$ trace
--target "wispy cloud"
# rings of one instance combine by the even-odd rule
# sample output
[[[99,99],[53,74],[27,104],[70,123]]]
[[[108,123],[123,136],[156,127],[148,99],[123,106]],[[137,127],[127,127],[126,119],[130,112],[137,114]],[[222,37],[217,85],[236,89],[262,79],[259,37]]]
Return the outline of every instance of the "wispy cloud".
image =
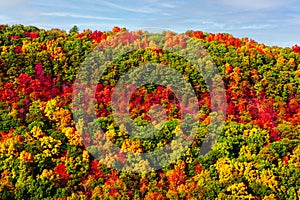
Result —
[[[79,1],[74,2],[70,1],[64,1],[62,2],[59,0],[46,1],[42,0],[37,0],[37,1],[29,3],[30,6],[35,7],[41,10],[41,11],[45,11],[49,12],[52,10],[56,12],[60,10],[66,10],[67,7],[68,9],[68,11],[81,13],[84,12],[91,12],[95,11],[98,12],[102,12],[106,10],[104,7],[98,6],[100,5],[95,2],[87,3],[83,3]],[[55,2],[58,1],[60,2]]]
[[[120,4],[116,4],[108,1],[101,1],[103,4],[108,6],[112,8],[120,9],[121,10],[133,12],[140,13],[144,13],[148,14],[157,12],[157,10],[153,8],[144,6],[138,7],[128,7]]]
[[[107,31],[111,30],[116,24],[114,23],[77,23],[65,25],[59,25],[52,23],[32,23],[31,25],[44,29],[49,30],[55,27],[55,28],[59,28],[59,29],[68,31],[71,28],[75,25],[79,28],[80,31],[82,31],[86,29],[96,30]]]
[[[15,20],[14,20],[9,17],[4,15],[0,15],[0,24],[6,24],[7,23],[8,24],[15,23]]]
[[[9,0],[7,1],[0,1],[0,6],[2,10],[5,9],[17,7],[19,7],[26,4],[32,0]]]
[[[277,7],[282,5],[286,3],[286,1],[270,0],[220,0],[220,4],[221,3],[225,5],[237,8],[246,9],[268,9]]]
[[[158,1],[158,5],[164,8],[171,8],[172,9],[178,7],[176,5],[162,2],[160,4]]]
[[[174,2],[169,3],[165,1],[157,0],[146,0],[143,2],[153,4],[157,6],[157,7],[164,8],[169,8],[173,9],[177,7],[175,3],[174,5]]]
[[[141,26],[139,27],[137,29],[137,27],[133,29],[133,31],[141,29],[142,30],[147,31],[153,33],[162,33],[164,31],[168,30],[167,28],[163,28],[158,26]]]
[[[83,15],[69,13],[59,12],[50,12],[48,13],[40,13],[40,15],[45,16],[49,16],[66,17],[77,18],[84,19],[88,19],[105,20],[113,20],[111,21],[121,20],[122,18],[103,17],[99,16]]]
[[[275,28],[277,27],[275,25],[265,24],[259,24],[257,25],[249,25],[243,26],[232,28],[230,29],[242,29],[251,30],[251,29],[253,30],[258,29],[256,30],[260,29],[264,29]]]
[[[117,25],[114,23],[76,23],[76,27],[77,25],[81,30],[86,29],[87,29],[97,30],[106,31],[110,30],[115,26]],[[74,25],[71,25],[67,28],[70,28]]]

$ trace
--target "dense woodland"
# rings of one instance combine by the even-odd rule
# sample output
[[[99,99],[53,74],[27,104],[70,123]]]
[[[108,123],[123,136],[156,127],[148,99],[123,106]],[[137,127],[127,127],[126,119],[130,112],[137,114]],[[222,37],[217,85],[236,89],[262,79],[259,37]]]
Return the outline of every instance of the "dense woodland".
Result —
[[[213,34],[200,31],[187,31],[184,35],[194,39],[208,52],[217,67],[225,85],[226,98],[223,103],[227,104],[225,122],[217,141],[205,156],[199,156],[200,148],[208,129],[212,107],[209,90],[202,78],[186,60],[177,57],[173,54],[152,48],[147,39],[140,40],[141,46],[150,47],[140,51],[130,52],[114,62],[98,83],[92,112],[96,113],[97,119],[92,122],[100,124],[104,133],[97,132],[89,133],[80,131],[84,125],[75,121],[73,112],[85,115],[84,110],[72,109],[72,99],[76,99],[84,105],[86,101],[83,94],[79,93],[74,96],[73,89],[77,73],[81,65],[93,49],[111,38],[122,38],[113,40],[106,47],[130,43],[138,38],[147,38],[147,33],[142,31],[130,32],[124,28],[115,27],[110,31],[85,30],[79,33],[76,26],[67,32],[59,29],[45,30],[33,26],[13,25],[0,25],[0,170],[1,174],[0,189],[0,199],[160,199],[252,199],[259,200],[288,199],[292,200],[300,199],[300,47],[296,45],[291,48],[264,45],[247,38],[238,38],[226,33]],[[112,117],[111,94],[119,77],[130,69],[143,63],[152,62],[168,64],[185,75],[192,85],[198,98],[200,119],[195,139],[184,154],[174,163],[161,169],[143,173],[132,173],[118,170],[113,167],[130,161],[127,152],[137,155],[143,152],[150,152],[170,143],[171,147],[170,151],[176,151],[179,144],[171,141],[179,127],[180,110],[174,95],[164,87],[157,85],[150,85],[137,89],[131,98],[130,107],[130,115],[135,122],[141,126],[149,124],[151,120],[149,109],[153,103],[160,104],[165,108],[168,118],[164,129],[151,139],[141,139],[127,135],[117,125]],[[182,42],[174,33],[164,32],[165,43],[175,46]],[[108,145],[104,142],[103,137],[107,138],[122,150],[115,155],[105,150]],[[134,167],[150,168],[149,163],[141,162]],[[101,156],[97,158],[94,152],[101,149]],[[87,144],[93,148],[87,149]]]

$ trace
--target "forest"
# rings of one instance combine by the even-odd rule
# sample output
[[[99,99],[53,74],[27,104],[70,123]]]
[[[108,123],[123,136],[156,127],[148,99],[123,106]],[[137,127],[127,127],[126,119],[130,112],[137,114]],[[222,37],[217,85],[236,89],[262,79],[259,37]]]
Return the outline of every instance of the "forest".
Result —
[[[155,199],[159,200],[166,199],[242,199],[265,200],[284,199],[291,200],[300,199],[300,46],[296,45],[290,48],[263,45],[249,38],[237,38],[227,33],[208,33],[197,30],[187,30],[183,35],[166,31],[160,34],[152,34],[141,30],[132,32],[126,29],[115,26],[110,31],[86,30],[79,32],[76,26],[68,31],[57,29],[45,30],[34,26],[14,25],[0,25],[0,199],[15,200],[53,199],[57,200],[98,199]],[[160,127],[160,121],[164,120],[164,125],[154,136],[146,138],[142,137],[143,131],[136,131],[131,135],[124,130],[114,118],[113,95],[119,79],[127,72],[145,63],[157,63],[158,67],[166,64],[183,75],[192,87],[197,99],[197,120],[189,118],[186,124],[181,123],[184,112],[191,112],[195,109],[189,105],[192,100],[185,95],[181,98],[177,98],[174,92],[160,84],[146,84],[135,89],[127,86],[122,86],[126,91],[121,95],[129,97],[128,109],[130,121],[141,128],[151,124],[155,127]],[[191,44],[186,42],[186,37],[194,45],[200,45],[206,53],[201,62],[208,66],[215,66],[215,71],[204,74],[199,73],[191,62],[176,53],[181,51],[194,52]],[[94,57],[89,60],[91,54],[96,48],[112,57],[118,55],[103,72],[94,86],[95,92],[89,87],[93,74],[88,72],[100,63]],[[165,145],[168,156],[149,161],[142,159],[142,155],[147,155],[151,152],[160,151]],[[205,155],[199,155],[203,143],[211,132],[215,140],[210,149]],[[154,105],[161,105],[165,113],[164,119],[154,117],[151,111]],[[222,125],[219,131],[210,128],[214,120],[220,120]],[[190,144],[185,147],[180,140],[176,139],[178,135],[187,140],[192,137]],[[169,159],[175,162],[160,167],[153,166],[157,163]],[[206,84],[209,79],[222,83],[214,90],[212,84]],[[194,135],[187,129],[197,121]],[[132,51],[128,51],[132,45],[140,47]],[[134,78],[138,82],[142,74],[136,74]],[[180,101],[185,101],[187,105],[183,110]],[[101,131],[87,127],[94,126],[101,127]],[[90,63],[84,72],[83,63]],[[224,92],[224,98],[217,96]],[[212,98],[219,102],[214,104]],[[127,166],[127,170],[123,170],[123,166]]]

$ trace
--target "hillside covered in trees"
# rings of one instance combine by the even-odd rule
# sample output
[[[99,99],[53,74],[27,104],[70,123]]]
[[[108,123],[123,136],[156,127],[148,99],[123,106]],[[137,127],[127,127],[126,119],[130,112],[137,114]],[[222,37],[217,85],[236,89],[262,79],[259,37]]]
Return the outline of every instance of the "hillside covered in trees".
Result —
[[[209,88],[200,74],[196,72],[188,61],[170,52],[159,50],[145,31],[130,32],[124,28],[115,27],[108,32],[85,30],[79,33],[76,27],[67,32],[59,29],[46,30],[31,26],[15,25],[11,26],[1,25],[0,32],[0,199],[160,199],[252,199],[259,200],[288,199],[292,200],[300,199],[300,47],[296,45],[291,48],[264,45],[247,38],[236,38],[229,34],[213,34],[200,31],[186,31],[184,36],[192,39],[202,46],[208,53],[219,72],[224,83],[225,99],[220,99],[226,107],[223,126],[220,135],[210,151],[203,156],[199,156],[202,144],[208,131],[213,107]],[[160,121],[154,121],[149,110],[153,104],[160,104],[166,111],[167,117],[164,128],[150,139],[134,137],[125,133],[114,120],[111,103],[113,91],[119,78],[129,70],[147,62],[167,64],[183,74],[193,87],[198,99],[199,111],[199,122],[194,140],[175,162],[160,169],[151,169],[151,163],[141,161],[132,167],[137,170],[147,169],[145,173],[137,173],[118,170],[117,166],[123,166],[138,158],[139,154],[158,150],[163,146],[169,144],[168,151],[174,153],[181,148],[179,142],[173,140],[180,129],[180,117],[182,113],[176,97],[165,87],[158,85],[148,85],[139,87],[130,98],[129,111],[132,121],[142,127],[150,123],[157,125]],[[114,47],[124,51],[124,55],[114,61],[108,70],[104,72],[96,88],[95,103],[86,110],[74,108],[74,101],[83,106],[89,103],[84,94],[91,92],[83,82],[82,93],[74,93],[74,85],[80,68],[93,49],[101,44],[108,49]],[[84,132],[84,122],[74,119],[74,116],[85,116],[89,113],[95,113],[96,119],[90,123],[97,123],[103,131]],[[185,45],[181,37],[169,32],[163,32],[161,42],[176,48]],[[128,52],[120,46],[137,42],[143,49],[132,52]],[[117,153],[109,152],[111,142],[120,149]],[[188,138],[190,134],[182,131],[183,138]]]

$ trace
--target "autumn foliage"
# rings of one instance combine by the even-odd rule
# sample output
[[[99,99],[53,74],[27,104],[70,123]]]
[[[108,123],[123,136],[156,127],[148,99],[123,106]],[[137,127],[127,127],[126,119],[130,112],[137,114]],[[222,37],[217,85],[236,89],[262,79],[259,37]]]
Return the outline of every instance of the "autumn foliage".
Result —
[[[215,34],[198,31],[187,31],[185,35],[194,39],[207,50],[218,69],[225,84],[227,109],[225,123],[220,137],[209,153],[202,157],[198,155],[210,122],[209,114],[211,110],[210,94],[201,76],[193,71],[188,62],[160,49],[153,43],[149,44],[148,37],[138,42],[141,48],[150,47],[142,51],[128,53],[114,62],[99,82],[96,88],[94,105],[90,108],[83,93],[73,94],[75,79],[81,64],[92,50],[100,44],[108,48],[130,43],[143,35],[143,31],[129,32],[125,28],[115,27],[110,31],[89,30],[69,33],[60,29],[45,30],[32,26],[16,25],[12,26],[0,25],[0,32],[0,199],[169,199],[300,199],[300,48],[297,44],[291,48],[269,47],[247,38],[236,38],[229,34]],[[147,62],[157,62],[161,64],[169,64],[185,75],[193,87],[198,98],[200,121],[195,140],[185,153],[174,163],[161,169],[152,171],[146,174],[138,174],[115,170],[114,166],[130,162],[126,152],[136,154],[158,150],[161,146],[171,143],[175,152],[178,143],[172,141],[176,131],[179,130],[180,107],[174,93],[165,87],[151,84],[139,88],[135,88],[130,100],[129,111],[132,120],[141,126],[149,124],[158,125],[161,119],[154,117],[150,111],[152,106],[158,104],[165,109],[167,125],[163,132],[150,139],[141,139],[132,137],[122,131],[112,119],[111,96],[118,78],[131,68]],[[75,123],[72,111],[84,115],[93,111],[105,134],[96,131],[92,133],[82,131],[85,124],[81,122]],[[166,46],[185,46],[183,40],[172,33],[165,33]],[[83,106],[87,106],[87,113],[72,108],[72,98],[76,98]],[[121,149],[116,155],[101,150],[109,147],[111,142]],[[149,163],[140,162],[135,167],[149,169]],[[123,36],[108,43],[108,38],[113,38],[119,34]],[[96,148],[88,149],[86,143]],[[101,153],[101,159],[93,156]]]

